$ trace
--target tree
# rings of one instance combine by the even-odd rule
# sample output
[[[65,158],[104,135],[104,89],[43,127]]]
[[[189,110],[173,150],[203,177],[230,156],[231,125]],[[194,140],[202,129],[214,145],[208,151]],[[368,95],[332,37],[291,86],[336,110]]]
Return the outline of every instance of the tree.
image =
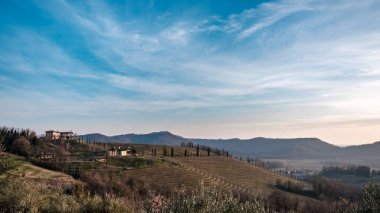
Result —
[[[134,147],[131,149],[131,153],[134,155],[136,155],[137,151]]]
[[[105,143],[103,143],[103,147],[104,145],[103,149],[106,150],[108,149],[108,145]]]
[[[27,156],[29,156],[30,148],[30,142],[23,136],[19,136],[13,141],[12,146],[12,152],[16,153],[20,155]]]
[[[163,155],[166,156],[167,156],[167,149],[165,145],[163,148]]]
[[[192,148],[193,146],[193,144],[190,140],[187,144],[188,147]]]
[[[199,145],[198,143],[196,150],[196,156],[199,156]]]
[[[68,157],[69,153],[63,148],[59,148],[56,153],[56,168],[59,168],[63,170],[65,166],[68,159]]]
[[[2,140],[0,140],[0,153],[4,152],[5,150],[5,145],[4,145]],[[1,138],[0,137],[0,139],[1,139]]]
[[[34,145],[37,141],[37,137],[35,132],[29,129],[22,129],[20,133],[20,136],[23,136]]]
[[[5,149],[5,145],[0,140],[0,174],[1,174],[6,171],[14,168],[17,167],[18,164],[17,161],[16,161],[8,155],[9,154],[4,153]]]
[[[370,177],[370,167],[366,166],[358,166],[356,169],[356,175],[359,177]]]
[[[370,184],[365,186],[361,204],[362,208],[362,212],[380,212],[380,185],[378,184]]]
[[[175,148],[171,147],[171,157],[174,157],[174,149]]]

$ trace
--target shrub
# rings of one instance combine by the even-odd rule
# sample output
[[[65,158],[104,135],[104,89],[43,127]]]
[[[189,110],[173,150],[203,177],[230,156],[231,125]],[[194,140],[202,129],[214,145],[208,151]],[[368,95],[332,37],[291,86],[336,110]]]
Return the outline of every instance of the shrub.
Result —
[[[38,195],[37,191],[33,190],[32,185],[27,183],[24,179],[16,178],[7,178],[0,183],[0,212],[38,212],[42,199],[42,197]]]
[[[357,190],[354,188],[350,186],[346,185],[341,182],[325,178],[318,176],[312,176],[314,177],[310,177],[307,181],[311,183],[313,187],[313,191],[317,194],[319,199],[322,199],[337,200],[342,197],[349,198],[353,198],[357,194]]]
[[[7,171],[15,168],[22,164],[22,162],[18,161],[15,159],[11,157],[7,154],[3,153],[0,153],[0,174],[2,174]]]
[[[204,187],[202,184],[200,188],[197,192],[188,192],[183,189],[176,191],[172,197],[166,199],[160,195],[149,193],[148,198],[142,205],[142,209],[146,212],[205,212],[203,213],[212,212],[260,212],[270,212],[261,201],[252,201],[240,202],[238,197],[234,197],[231,191],[227,191],[215,186]]]
[[[30,148],[30,142],[23,136],[19,136],[13,141],[12,146],[12,152],[23,156],[29,156]]]
[[[380,185],[378,184],[367,184],[364,189],[364,193],[361,202],[361,212],[380,212]]]
[[[133,212],[133,208],[121,198],[117,198],[109,194],[103,196],[90,194],[81,187],[75,187],[75,191],[71,194],[65,194],[63,189],[47,187],[47,185],[37,184],[24,178],[16,177],[8,177],[0,181],[0,212],[78,212]]]

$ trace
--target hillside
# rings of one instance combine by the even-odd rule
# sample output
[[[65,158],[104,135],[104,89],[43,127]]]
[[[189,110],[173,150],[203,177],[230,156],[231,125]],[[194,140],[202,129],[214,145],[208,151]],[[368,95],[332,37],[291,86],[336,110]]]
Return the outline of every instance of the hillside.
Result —
[[[307,138],[285,139],[278,139],[264,138],[260,137],[258,138],[248,139],[244,140],[238,139],[220,140],[198,139],[193,139],[194,143],[197,143],[207,145],[214,147],[227,149],[234,153],[245,156],[258,156],[262,158],[303,158],[301,159],[310,158],[321,158],[338,153],[339,147],[333,145],[322,141],[316,138]]]
[[[0,177],[10,176],[15,177],[22,177],[32,182],[47,185],[51,187],[70,187],[75,185],[76,184],[81,184],[81,182],[75,179],[71,176],[63,173],[50,170],[39,167],[34,165],[27,162],[23,162],[23,164],[14,169],[11,170],[6,172],[6,173],[1,175]]]
[[[125,208],[133,209],[137,212],[141,212],[142,205],[152,205],[156,202],[151,198],[164,199],[171,202],[178,197],[182,203],[183,196],[202,194],[204,190],[228,195],[230,200],[234,196],[241,197],[235,202],[242,202],[259,200],[265,202],[267,206],[278,210],[285,209],[298,209],[298,206],[314,207],[322,205],[319,195],[325,192],[312,190],[313,184],[283,176],[271,171],[258,167],[243,160],[238,160],[223,152],[214,153],[197,146],[180,146],[172,147],[165,145],[133,144],[123,144],[119,143],[111,144],[73,140],[55,140],[49,141],[42,139],[32,150],[28,158],[8,154],[24,162],[7,171],[4,178],[0,178],[0,182],[7,187],[0,190],[4,196],[0,196],[0,202],[6,202],[5,209],[13,209],[19,200],[26,200],[32,195],[35,199],[27,206],[48,212],[56,212],[54,208],[63,209],[72,208],[77,212],[95,212],[91,209],[107,209],[101,212],[127,212]],[[116,146],[120,150],[129,148],[135,150],[128,155],[106,156],[107,151]],[[80,180],[79,184],[71,177],[61,173],[43,169],[25,162],[26,159],[36,164],[72,175]],[[41,158],[37,155],[42,151],[55,152],[53,158]],[[123,211],[107,210],[115,207],[124,209]],[[16,196],[18,199],[7,199],[11,196]],[[8,153],[3,158],[7,159]],[[215,201],[221,201],[217,197]],[[276,201],[282,200],[280,204]],[[25,208],[21,206],[17,208]]]
[[[206,145],[215,148],[224,149],[229,150],[232,154],[240,156],[254,156],[266,159],[310,159],[355,161],[364,163],[368,162],[373,165],[380,161],[380,143],[367,144],[358,146],[340,147],[333,145],[316,138],[300,138],[288,139],[274,138],[276,139],[259,137],[250,139],[208,139],[186,138],[166,132],[157,132],[146,134],[128,134],[112,136],[107,136],[99,134],[91,134],[83,135],[82,137],[91,141],[106,142],[118,142],[144,144],[154,144],[179,145],[183,142],[192,142],[196,144]]]
[[[211,157],[183,157],[169,158],[168,160],[175,163],[139,169],[133,169],[123,172],[122,176],[132,178],[136,181],[140,181],[155,187],[159,186],[163,188],[171,188],[184,186],[189,189],[193,189],[202,183],[205,185],[218,185],[225,189],[234,190],[251,194],[258,194],[263,193],[262,195],[278,190],[275,186],[277,180],[286,181],[297,182],[304,185],[307,188],[311,188],[305,182],[299,181],[285,177],[269,171],[232,158],[215,156]]]
[[[4,172],[0,174],[0,212],[79,212],[134,212],[130,204],[123,200],[112,195],[101,196],[97,194],[92,194],[85,187],[86,183],[76,180],[72,177],[63,173],[49,170],[30,164],[23,159],[17,156],[12,156],[11,158],[5,157],[17,162],[18,165],[14,168],[10,168]],[[6,159],[3,156],[2,160]]]
[[[360,156],[366,158],[366,157],[369,158],[372,156],[377,156],[380,152],[380,142],[374,142],[376,143],[359,145],[354,146],[350,146],[342,148],[343,152],[348,155],[355,156]]]

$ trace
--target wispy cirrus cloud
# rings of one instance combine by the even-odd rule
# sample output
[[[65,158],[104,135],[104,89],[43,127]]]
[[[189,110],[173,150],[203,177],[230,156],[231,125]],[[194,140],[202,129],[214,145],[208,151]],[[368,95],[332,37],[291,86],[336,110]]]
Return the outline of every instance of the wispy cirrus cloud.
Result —
[[[29,115],[40,114],[49,109],[56,115],[68,113],[81,115],[100,114],[116,114],[115,119],[123,114],[144,117],[145,112],[153,117],[168,118],[167,125],[174,124],[176,120],[191,120],[192,124],[217,124],[221,122],[231,122],[231,126],[238,126],[248,133],[250,128],[261,126],[251,122],[256,119],[266,128],[274,124],[278,127],[292,124],[296,127],[315,122],[328,124],[338,120],[342,121],[375,119],[379,118],[380,98],[378,94],[380,75],[380,43],[379,4],[376,0],[353,1],[325,1],[283,0],[267,2],[226,15],[214,13],[212,9],[207,14],[187,11],[182,14],[170,7],[164,7],[157,2],[140,11],[125,4],[99,1],[93,2],[75,2],[62,0],[51,4],[35,2],[48,21],[26,27],[21,23],[2,28],[0,52],[0,68],[3,94],[30,90],[35,98],[45,100],[43,109],[31,98],[17,101],[11,97],[3,107],[12,115],[12,105],[21,105],[27,101],[31,102],[34,109]],[[79,104],[68,107],[59,107],[74,97]],[[17,90],[13,90],[18,79],[24,84]],[[204,120],[205,115],[212,117],[210,122]],[[30,77],[17,79],[22,75]]]

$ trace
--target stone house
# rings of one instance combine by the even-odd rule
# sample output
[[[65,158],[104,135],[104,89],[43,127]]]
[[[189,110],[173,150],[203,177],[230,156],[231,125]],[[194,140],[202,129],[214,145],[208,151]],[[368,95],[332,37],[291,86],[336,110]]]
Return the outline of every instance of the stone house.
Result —
[[[45,134],[46,138],[52,139],[55,140],[59,139],[68,140],[73,138],[74,133],[71,131],[62,132],[53,130],[47,130],[49,131],[45,131]]]

